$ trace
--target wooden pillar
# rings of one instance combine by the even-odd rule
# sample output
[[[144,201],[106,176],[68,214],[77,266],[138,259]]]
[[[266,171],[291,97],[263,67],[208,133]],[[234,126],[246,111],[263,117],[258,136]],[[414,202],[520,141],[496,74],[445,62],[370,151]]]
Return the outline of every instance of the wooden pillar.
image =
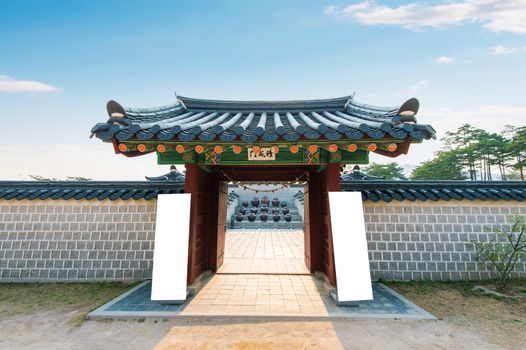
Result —
[[[330,163],[325,171],[327,172],[327,190],[330,191],[340,191],[340,164],[338,163]]]
[[[305,259],[307,267],[312,271],[310,272],[323,271],[323,241],[322,212],[320,184],[320,174],[312,170],[309,174],[308,189],[304,203],[306,206],[306,213],[308,216],[308,226],[305,231]]]
[[[207,198],[204,204],[207,214],[206,218],[207,222],[206,250],[205,252],[207,265],[205,270],[210,270],[215,273],[220,265],[218,265],[218,256],[217,252],[218,242],[218,231],[217,231],[219,219],[218,215],[220,182],[219,182],[217,169],[213,169],[209,176],[209,186],[207,192]],[[224,198],[225,203],[222,204],[226,205],[226,198]]]
[[[197,197],[199,186],[199,168],[194,164],[185,164],[186,171],[185,184],[185,193],[191,193],[190,221],[189,244],[188,259],[187,282],[189,284],[193,283],[196,276],[193,275],[196,257],[195,254],[196,221],[197,221],[198,204]]]
[[[324,191],[324,205],[327,214],[324,217],[324,226],[326,230],[327,247],[326,254],[326,275],[332,285],[336,286],[336,275],[334,257],[334,251],[332,235],[332,230],[330,216],[330,210],[328,192],[336,191],[340,191],[340,163],[330,163],[325,171],[326,183],[326,191]]]
[[[186,164],[185,192],[191,194],[190,223],[188,265],[188,284],[193,283],[197,277],[209,267],[209,263],[207,254],[209,251],[209,245],[212,223],[210,218],[214,218],[209,211],[213,210],[213,206],[209,206],[210,197],[214,197],[212,183],[213,178],[210,174],[203,170],[196,164]]]

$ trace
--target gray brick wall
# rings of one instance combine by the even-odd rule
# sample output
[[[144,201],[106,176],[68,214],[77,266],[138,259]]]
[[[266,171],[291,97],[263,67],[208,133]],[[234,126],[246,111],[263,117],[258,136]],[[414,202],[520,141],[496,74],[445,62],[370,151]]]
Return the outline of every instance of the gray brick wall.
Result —
[[[374,203],[369,201],[364,203],[365,219],[371,270],[374,279],[405,280],[432,280],[485,279],[489,277],[482,263],[476,262],[474,249],[470,242],[478,240],[489,240],[495,237],[494,229],[499,228],[509,228],[509,221],[514,213],[526,214],[526,203],[499,201],[466,201],[410,202]],[[519,265],[519,274],[526,277],[526,262]]]
[[[142,200],[118,201],[56,200],[8,201],[0,199],[0,281],[45,280],[112,280],[141,279],[151,277],[156,202]]]
[[[156,201],[135,200],[117,201],[34,200],[30,201],[0,200],[0,281],[115,280],[151,278],[154,238]],[[473,240],[490,240],[496,227],[508,227],[510,214],[518,212],[526,215],[526,203],[498,201],[460,201],[375,203],[367,201],[364,205],[368,244],[373,278],[408,280],[432,279],[436,280],[481,279],[488,277],[483,266],[475,261],[473,249],[468,243]],[[526,263],[519,266],[521,275],[526,277]]]

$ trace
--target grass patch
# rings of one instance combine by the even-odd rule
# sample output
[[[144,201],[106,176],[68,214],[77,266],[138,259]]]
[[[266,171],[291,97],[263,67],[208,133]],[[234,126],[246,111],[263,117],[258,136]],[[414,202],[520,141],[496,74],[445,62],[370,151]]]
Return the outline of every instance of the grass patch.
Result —
[[[30,314],[38,312],[60,309],[84,309],[91,310],[105,303],[126,291],[136,284],[113,282],[106,283],[8,283],[0,284],[0,317],[10,316],[20,314]]]

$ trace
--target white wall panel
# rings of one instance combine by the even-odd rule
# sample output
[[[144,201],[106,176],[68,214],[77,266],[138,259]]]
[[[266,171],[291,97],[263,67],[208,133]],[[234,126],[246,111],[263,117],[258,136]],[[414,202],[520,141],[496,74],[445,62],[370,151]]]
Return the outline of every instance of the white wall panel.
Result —
[[[189,238],[190,206],[191,194],[159,194],[157,201],[156,225],[153,262],[152,283],[151,300],[155,300],[169,302],[183,302],[187,296],[187,273]]]
[[[329,192],[330,213],[336,275],[338,298],[338,302],[365,300],[369,300],[373,299],[366,235],[362,199],[360,192]]]

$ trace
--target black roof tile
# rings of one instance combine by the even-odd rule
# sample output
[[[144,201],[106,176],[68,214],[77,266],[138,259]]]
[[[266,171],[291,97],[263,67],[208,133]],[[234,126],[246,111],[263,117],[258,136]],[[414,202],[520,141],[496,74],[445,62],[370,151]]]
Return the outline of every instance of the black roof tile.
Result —
[[[145,199],[149,200],[157,197],[158,193],[184,193],[184,182],[178,181],[97,181],[88,181],[84,182],[68,181],[0,181],[0,199],[9,200],[25,200],[50,199],[79,200],[83,199],[90,200],[102,200],[106,199],[115,200],[119,199],[123,200],[130,199]]]
[[[107,109],[110,117],[106,123],[97,123],[90,132],[106,142],[114,137],[120,141],[124,141],[134,138],[141,140],[169,140],[192,141],[196,139],[207,141],[211,140],[254,142],[258,140],[270,142],[281,138],[287,141],[295,141],[300,138],[337,140],[344,138],[351,140],[359,140],[366,136],[375,139],[389,137],[400,139],[411,137],[418,140],[436,138],[435,131],[430,125],[417,124],[414,116],[418,111],[419,101],[413,98],[398,107],[378,107],[356,103],[351,96],[322,100],[292,101],[222,101],[190,98],[180,96],[174,105],[152,108],[133,108],[123,107],[115,101],[108,101]]]
[[[526,201],[526,182],[522,181],[399,181],[373,180],[346,180],[342,178],[341,185],[341,191],[361,191],[364,202],[368,200],[375,202],[382,201],[387,202],[408,200],[417,201],[483,200]],[[63,181],[40,182],[36,181],[0,181],[0,199],[7,200],[39,200],[50,199],[79,200],[83,199],[90,200],[144,199],[149,200],[156,198],[159,193],[184,193],[184,181],[171,181],[89,181],[85,182]]]
[[[407,200],[413,201],[418,200],[424,201],[457,200],[481,200],[485,201],[490,200],[503,200],[508,201],[513,200],[522,201],[526,201],[526,182],[522,181],[398,181],[376,180],[348,180],[351,178],[342,176],[341,187],[341,191],[361,191],[364,200],[370,200],[376,202],[380,201],[391,202],[393,199],[398,201]]]

